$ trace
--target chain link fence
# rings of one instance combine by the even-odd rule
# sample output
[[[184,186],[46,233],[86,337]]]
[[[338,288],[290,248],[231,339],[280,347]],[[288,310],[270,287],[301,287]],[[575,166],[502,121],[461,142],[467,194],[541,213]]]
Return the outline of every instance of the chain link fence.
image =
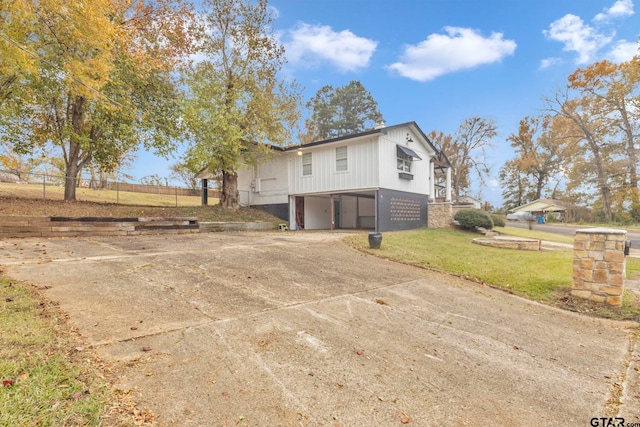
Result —
[[[157,206],[197,206],[202,204],[202,190],[168,185],[150,185],[95,178],[91,176],[83,176],[76,180],[76,200],[81,201]],[[64,200],[65,183],[67,178],[63,175],[40,173],[29,173],[0,170],[0,195],[49,200]],[[217,203],[219,195],[218,189],[208,188],[208,204],[212,205]]]

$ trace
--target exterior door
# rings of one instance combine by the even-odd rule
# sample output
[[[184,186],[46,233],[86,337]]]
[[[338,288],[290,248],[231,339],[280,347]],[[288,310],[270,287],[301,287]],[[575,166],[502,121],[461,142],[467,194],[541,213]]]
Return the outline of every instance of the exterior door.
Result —
[[[296,196],[295,199],[295,218],[297,227],[302,230],[304,229],[304,197],[300,196]]]
[[[334,226],[336,229],[341,228],[341,201],[339,200],[334,200]]]

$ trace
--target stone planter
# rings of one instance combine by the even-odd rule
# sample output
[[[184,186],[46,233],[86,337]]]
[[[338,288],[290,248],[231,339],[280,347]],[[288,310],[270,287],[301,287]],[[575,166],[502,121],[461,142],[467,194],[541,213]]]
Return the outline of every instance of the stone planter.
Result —
[[[381,245],[382,239],[382,234],[380,233],[369,233],[368,237],[369,243],[369,245],[371,249],[379,249]]]

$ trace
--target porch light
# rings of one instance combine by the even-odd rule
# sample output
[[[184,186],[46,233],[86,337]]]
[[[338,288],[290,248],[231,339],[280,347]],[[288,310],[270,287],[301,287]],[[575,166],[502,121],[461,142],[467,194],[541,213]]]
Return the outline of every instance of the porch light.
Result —
[[[297,155],[300,156],[304,155],[303,154],[301,149],[300,147],[297,151]]]

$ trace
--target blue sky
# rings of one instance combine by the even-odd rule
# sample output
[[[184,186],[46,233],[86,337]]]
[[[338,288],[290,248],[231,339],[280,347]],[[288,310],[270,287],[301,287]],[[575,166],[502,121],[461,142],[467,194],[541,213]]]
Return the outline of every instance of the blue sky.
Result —
[[[415,120],[425,133],[435,130],[453,134],[465,118],[477,115],[495,121],[499,133],[487,155],[495,178],[501,166],[514,155],[506,137],[516,132],[521,118],[542,114],[542,99],[566,84],[567,76],[577,69],[603,59],[619,62],[629,60],[637,52],[640,20],[632,0],[308,0],[271,0],[269,4],[277,17],[273,27],[287,51],[288,63],[283,71],[304,87],[304,101],[309,100],[323,85],[342,86],[353,80],[359,80],[375,98],[388,125]],[[168,166],[176,160],[165,161],[139,152],[132,173],[137,178],[155,173],[162,177],[170,175]],[[501,190],[496,178],[486,188],[473,188],[472,193],[497,206],[502,206]]]

